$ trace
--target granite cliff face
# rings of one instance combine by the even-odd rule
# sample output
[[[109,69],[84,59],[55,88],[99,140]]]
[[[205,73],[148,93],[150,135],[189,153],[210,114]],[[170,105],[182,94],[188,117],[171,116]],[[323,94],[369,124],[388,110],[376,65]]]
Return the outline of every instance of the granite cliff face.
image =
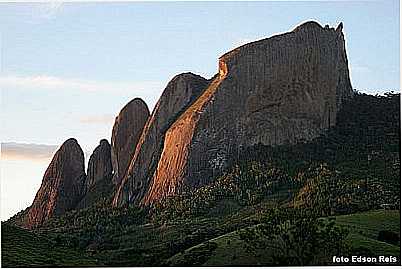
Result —
[[[117,187],[113,200],[114,207],[130,203],[149,205],[167,196],[177,194],[186,189],[204,185],[220,174],[248,148],[256,144],[269,145],[294,144],[302,141],[311,140],[336,123],[337,113],[344,101],[352,96],[344,38],[341,23],[337,28],[323,27],[314,22],[306,22],[290,32],[247,44],[231,51],[219,58],[217,75],[208,80],[191,73],[179,74],[169,82],[151,115],[146,104],[141,99],[137,98],[128,103],[120,112],[113,127],[111,145],[106,140],[102,140],[91,156],[88,165],[88,177],[84,171],[84,156],[75,138],[67,140],[56,153],[44,176],[42,185],[27,215],[26,227],[33,227],[54,216],[75,208],[83,208],[101,199],[108,198]],[[112,175],[114,187],[111,182]]]
[[[115,191],[115,186],[112,181],[112,172],[111,151],[111,147],[109,143],[106,139],[102,139],[99,144],[95,149],[90,157],[88,164],[86,182],[86,190],[85,195],[80,201],[77,205],[75,209],[80,209],[88,207],[92,205],[105,199],[110,199],[111,194]]]
[[[140,138],[133,158],[132,159],[126,175],[123,180],[114,199],[113,204],[118,205],[128,201],[131,202],[141,199],[148,187],[149,179],[156,167],[163,148],[164,135],[167,130],[180,114],[196,99],[209,83],[209,81],[197,75],[190,73],[184,73],[174,77],[168,84],[158,102],[152,114],[146,124]]]
[[[105,178],[110,178],[112,174],[111,150],[111,147],[109,143],[106,139],[102,139],[99,144],[95,149],[90,157],[88,164],[87,173],[86,186],[88,190],[101,180]]]
[[[244,45],[225,54],[219,60],[219,73],[193,104],[184,111],[165,133],[163,149],[156,170],[150,178],[149,188],[145,192],[142,203],[147,204],[181,192],[184,188],[193,188],[207,183],[226,168],[231,161],[239,157],[244,149],[255,144],[271,145],[292,144],[305,140],[310,140],[318,136],[325,130],[336,123],[336,115],[343,101],[352,96],[352,88],[350,83],[342,24],[336,29],[327,27],[323,28],[316,22],[306,22],[290,32]]]
[[[41,186],[37,193],[35,198],[27,214],[26,221],[24,225],[29,228],[37,226],[53,216],[57,216],[61,215],[67,211],[74,209],[85,193],[85,182],[84,159],[84,154],[76,139],[71,138],[65,141],[55,154],[44,175]]]
[[[120,112],[115,121],[112,132],[111,143],[111,152],[112,164],[114,173],[113,178],[113,182],[117,185],[120,183],[126,172],[132,158],[135,152],[136,146],[140,137],[145,124],[150,116],[149,110],[145,102],[139,98],[135,98],[126,105]]]

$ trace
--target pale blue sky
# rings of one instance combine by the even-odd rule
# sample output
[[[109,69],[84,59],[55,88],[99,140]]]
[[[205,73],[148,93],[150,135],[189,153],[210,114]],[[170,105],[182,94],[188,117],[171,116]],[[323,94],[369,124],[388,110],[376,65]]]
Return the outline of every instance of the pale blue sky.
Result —
[[[0,24],[2,35],[2,76],[9,78],[2,86],[3,141],[8,141],[59,144],[68,136],[76,136],[84,146],[96,144],[99,139],[110,135],[100,119],[88,127],[88,120],[97,116],[110,121],[130,98],[138,96],[144,97],[151,109],[167,82],[177,73],[189,71],[208,77],[216,72],[217,58],[226,51],[243,43],[293,29],[297,24],[310,19],[336,27],[340,20],[344,22],[353,87],[363,91],[381,91],[389,89],[399,90],[399,2],[386,1],[319,2],[181,2],[159,3],[68,3],[52,6],[41,4],[0,4]],[[49,78],[62,80],[53,87]]]
[[[210,78],[217,70],[217,58],[229,50],[244,43],[294,29],[296,25],[310,19],[334,27],[343,22],[353,87],[361,91],[373,93],[399,89],[399,1],[379,1],[281,2],[226,2],[76,3],[52,4],[0,3],[1,54],[1,142],[11,142],[59,145],[69,137],[76,137],[85,151],[90,152],[103,137],[110,141],[111,130],[114,118],[122,107],[134,97],[142,97],[152,109],[166,84],[175,74],[190,71]],[[24,197],[30,203],[41,179],[18,175],[18,181],[12,171],[16,164],[11,167],[2,164],[2,191],[8,191],[8,181],[20,184],[33,181],[33,195]],[[21,167],[26,165],[27,158],[22,158]],[[41,173],[45,166],[41,164]]]

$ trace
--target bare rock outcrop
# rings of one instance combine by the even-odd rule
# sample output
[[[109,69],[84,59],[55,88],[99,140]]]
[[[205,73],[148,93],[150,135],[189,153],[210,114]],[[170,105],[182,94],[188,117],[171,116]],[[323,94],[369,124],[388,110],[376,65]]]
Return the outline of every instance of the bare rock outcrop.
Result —
[[[110,178],[112,174],[111,150],[111,147],[109,143],[106,139],[102,139],[99,144],[95,149],[90,157],[88,164],[86,185],[88,190],[98,182],[105,178]]]
[[[136,146],[140,137],[145,124],[150,115],[149,110],[145,102],[139,98],[135,98],[126,105],[120,112],[115,121],[112,132],[111,143],[111,151],[112,165],[114,173],[113,178],[113,182],[117,185],[119,185],[126,172],[132,158],[135,152]]]
[[[41,186],[37,193],[35,198],[27,214],[26,221],[24,225],[29,228],[35,227],[41,224],[45,221],[54,216],[58,216],[70,210],[74,209],[85,193],[85,183],[84,154],[76,139],[70,138],[64,142],[55,154],[44,175]]]
[[[323,27],[315,22],[306,22],[290,32],[244,45],[225,54],[219,60],[219,73],[192,105],[187,108],[169,128],[164,135],[163,149],[157,165],[141,203],[150,204],[167,196],[177,194],[187,188],[192,188],[206,184],[227,167],[231,160],[238,158],[245,148],[258,144],[269,145],[292,144],[305,140],[310,140],[318,136],[325,130],[336,123],[337,112],[344,100],[352,96],[352,88],[350,82],[344,37],[341,26],[337,28]]]
[[[112,172],[111,151],[111,147],[109,143],[106,139],[102,139],[99,144],[94,150],[89,160],[88,164],[86,182],[86,190],[85,195],[77,205],[75,209],[80,209],[88,207],[104,199],[110,199],[111,195],[115,189],[115,186],[112,182]]]
[[[201,93],[207,86],[209,81],[197,75],[190,73],[184,73],[174,77],[168,84],[161,96],[144,128],[143,132],[140,138],[133,158],[127,173],[122,182],[113,201],[114,205],[118,205],[127,202],[137,201],[142,198],[148,187],[149,180],[156,168],[162,151],[165,132],[177,118]]]

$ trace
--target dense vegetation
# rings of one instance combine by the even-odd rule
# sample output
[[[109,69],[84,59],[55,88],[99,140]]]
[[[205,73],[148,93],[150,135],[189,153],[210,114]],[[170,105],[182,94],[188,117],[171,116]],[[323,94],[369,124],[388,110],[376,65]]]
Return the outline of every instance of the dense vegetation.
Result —
[[[22,246],[10,243],[16,238],[27,235],[44,238],[56,249],[66,249],[65,259],[56,264],[44,260],[39,263],[51,266],[68,265],[67,261],[74,251],[81,254],[74,257],[88,257],[99,265],[120,266],[200,265],[307,265],[330,264],[332,256],[351,253],[395,255],[399,256],[400,246],[400,95],[391,93],[381,96],[374,96],[356,93],[355,97],[338,113],[337,124],[320,137],[310,142],[301,141],[298,145],[270,147],[258,145],[245,151],[226,172],[205,186],[170,197],[151,207],[142,209],[132,206],[124,208],[111,208],[109,199],[105,199],[88,208],[70,212],[61,217],[52,219],[34,231],[12,230],[10,225],[18,222],[19,216],[2,225],[6,234],[2,242],[3,252],[9,265],[30,265],[13,262],[11,253],[22,252]],[[43,248],[39,247],[38,252],[50,246],[43,243]],[[87,264],[83,259],[82,266]]]
[[[47,237],[39,235],[13,225],[8,225],[3,223],[1,227],[2,250],[1,255],[2,267],[72,267],[70,266],[78,267],[93,266],[100,265],[99,261],[82,252],[66,246],[57,246],[54,241],[48,239]]]
[[[324,265],[329,264],[329,257],[342,255],[347,256],[349,251],[348,247],[346,243],[347,230],[341,227],[335,226],[335,221],[331,220],[321,219],[308,210],[280,209],[282,210],[275,209],[265,215],[260,225],[240,231],[240,238],[246,242],[246,249],[258,258],[263,254],[262,250],[271,248],[274,252],[270,256],[270,264],[282,266],[287,265]]]
[[[253,161],[235,165],[229,172],[218,178],[210,184],[182,194],[169,197],[157,204],[151,209],[151,213],[154,220],[161,221],[168,221],[174,219],[182,219],[190,217],[209,215],[216,213],[220,215],[231,213],[241,207],[248,205],[255,205],[265,200],[270,199],[271,201],[289,199],[293,190],[298,188],[301,183],[291,177],[279,168],[274,166],[270,163],[265,163]]]

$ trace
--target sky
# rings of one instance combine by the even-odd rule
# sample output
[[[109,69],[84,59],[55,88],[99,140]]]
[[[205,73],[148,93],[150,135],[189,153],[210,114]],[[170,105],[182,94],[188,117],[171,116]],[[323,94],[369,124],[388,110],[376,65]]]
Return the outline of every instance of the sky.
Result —
[[[70,137],[76,137],[88,158],[102,137],[110,140],[114,119],[125,104],[135,97],[143,98],[151,110],[168,82],[175,75],[184,72],[192,72],[208,78],[217,73],[217,58],[226,52],[245,43],[294,29],[300,23],[311,20],[334,27],[343,21],[352,87],[360,91],[374,94],[400,90],[399,65],[399,1],[384,0],[380,1],[341,1],[213,2],[174,2],[64,3],[59,1],[51,3],[0,3],[0,61],[1,65],[0,84],[0,136],[2,144],[0,173],[1,179],[1,221],[6,219],[31,204],[40,185],[44,172],[56,148]]]

